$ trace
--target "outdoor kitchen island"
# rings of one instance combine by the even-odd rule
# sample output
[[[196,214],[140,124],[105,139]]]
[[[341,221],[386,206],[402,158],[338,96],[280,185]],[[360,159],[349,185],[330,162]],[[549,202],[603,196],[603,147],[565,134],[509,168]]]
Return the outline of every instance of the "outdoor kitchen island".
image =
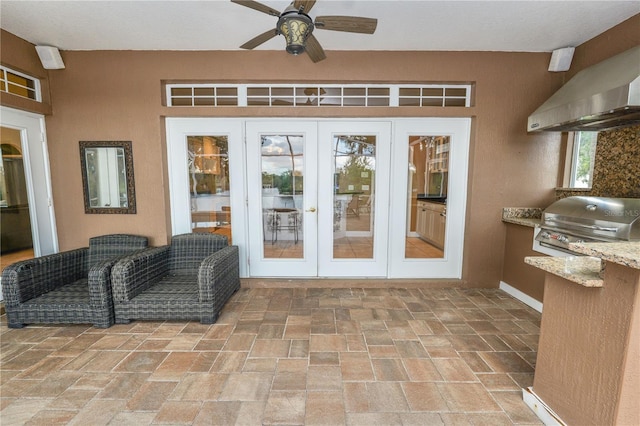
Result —
[[[524,400],[546,424],[589,425],[640,425],[640,401],[638,394],[640,381],[640,242],[593,243],[573,243],[569,246],[572,251],[586,255],[561,258],[549,257],[526,257],[525,262],[546,271],[542,319],[533,386],[522,391]],[[603,271],[600,265],[601,260],[605,266]]]

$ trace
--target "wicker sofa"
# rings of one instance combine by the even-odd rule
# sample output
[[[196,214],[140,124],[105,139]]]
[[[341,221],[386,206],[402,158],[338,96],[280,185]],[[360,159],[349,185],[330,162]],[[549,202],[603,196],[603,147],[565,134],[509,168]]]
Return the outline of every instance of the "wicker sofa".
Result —
[[[211,324],[216,321],[225,303],[240,288],[238,246],[228,246],[227,237],[218,234],[194,233],[174,236],[168,245],[148,249],[121,259],[114,267],[112,272],[114,303],[116,323],[128,323],[131,319],[152,320],[197,320],[205,324]]]
[[[98,328],[106,328],[114,324],[114,314],[111,287],[111,273],[112,267],[120,257],[148,247],[148,239],[143,236],[120,234],[112,234],[90,238],[88,247],[43,256],[15,263],[5,268],[2,274],[2,287],[8,324],[9,328],[22,328],[25,324],[38,323],[91,323]]]

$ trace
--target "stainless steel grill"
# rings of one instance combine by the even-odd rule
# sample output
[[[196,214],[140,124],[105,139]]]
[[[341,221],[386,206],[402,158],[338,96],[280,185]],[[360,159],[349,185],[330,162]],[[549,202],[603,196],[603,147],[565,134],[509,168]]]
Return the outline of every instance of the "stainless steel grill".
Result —
[[[599,241],[605,242],[622,241],[633,241],[640,240],[640,199],[634,198],[611,198],[576,196],[564,198],[555,202],[543,211],[540,229],[535,238],[539,245],[567,251],[569,243]]]

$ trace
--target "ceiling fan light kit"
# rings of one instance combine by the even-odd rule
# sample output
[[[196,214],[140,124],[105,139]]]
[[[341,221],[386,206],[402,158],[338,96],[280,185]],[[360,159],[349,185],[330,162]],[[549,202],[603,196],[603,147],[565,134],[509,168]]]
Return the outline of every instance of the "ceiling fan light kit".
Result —
[[[317,0],[294,0],[282,13],[268,6],[253,0],[231,0],[231,2],[265,13],[278,18],[276,28],[262,33],[240,46],[244,49],[253,49],[278,35],[282,34],[286,40],[286,51],[291,54],[296,55],[306,52],[313,62],[318,62],[326,58],[325,52],[316,38],[312,33],[315,28],[327,30],[367,34],[374,34],[377,24],[377,19],[351,16],[318,16],[315,21],[307,14],[315,4]]]
[[[305,52],[307,39],[314,29],[314,25],[312,19],[307,15],[294,9],[292,5],[280,16],[277,25],[277,31],[285,37],[286,43],[286,51],[291,54],[298,55]]]

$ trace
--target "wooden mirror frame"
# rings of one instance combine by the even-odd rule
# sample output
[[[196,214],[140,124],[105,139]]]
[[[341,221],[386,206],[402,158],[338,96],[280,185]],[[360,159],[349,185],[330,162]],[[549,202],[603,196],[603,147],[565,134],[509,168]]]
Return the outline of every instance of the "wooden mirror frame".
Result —
[[[80,152],[81,168],[83,184],[85,214],[136,214],[135,186],[133,168],[132,141],[79,141]],[[92,207],[90,201],[89,187],[87,169],[86,152],[88,148],[121,148],[124,152],[124,163],[126,178],[127,206],[123,207]]]

